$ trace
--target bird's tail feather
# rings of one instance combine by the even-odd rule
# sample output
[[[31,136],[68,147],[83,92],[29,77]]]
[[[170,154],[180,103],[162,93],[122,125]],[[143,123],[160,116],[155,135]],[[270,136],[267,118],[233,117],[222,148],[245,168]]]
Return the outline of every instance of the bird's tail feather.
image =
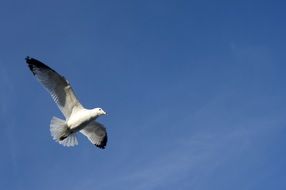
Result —
[[[67,147],[78,145],[78,140],[77,142],[76,134],[72,133],[71,135],[65,122],[65,121],[56,117],[53,117],[51,120],[50,127],[50,131],[52,136],[55,141],[64,146],[69,146]]]

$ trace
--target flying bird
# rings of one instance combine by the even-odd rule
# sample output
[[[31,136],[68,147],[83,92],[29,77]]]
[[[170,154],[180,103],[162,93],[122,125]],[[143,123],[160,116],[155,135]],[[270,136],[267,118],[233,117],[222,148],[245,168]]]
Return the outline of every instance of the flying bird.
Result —
[[[107,134],[106,129],[102,123],[95,121],[98,117],[102,115],[106,115],[106,112],[101,108],[87,109],[83,107],[77,98],[68,80],[66,79],[51,68],[38,60],[33,58],[27,57],[26,60],[27,65],[34,75],[50,94],[52,98],[64,116],[65,120],[60,119],[54,116],[52,118],[50,124],[50,129],[51,135],[55,141],[64,146],[71,147],[79,144],[76,136],[78,132],[79,132],[86,136],[92,144],[102,149],[104,149],[107,143]]]

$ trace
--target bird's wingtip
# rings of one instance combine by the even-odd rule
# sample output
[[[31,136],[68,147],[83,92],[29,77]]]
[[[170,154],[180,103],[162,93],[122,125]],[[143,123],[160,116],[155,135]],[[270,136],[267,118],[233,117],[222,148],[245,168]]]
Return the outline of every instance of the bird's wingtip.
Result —
[[[94,144],[95,146],[101,149],[105,149],[105,146],[101,145]]]
[[[27,63],[28,62],[30,62],[28,61],[32,59],[28,56],[27,55],[25,59]]]
[[[31,70],[34,75],[36,74],[34,70],[33,60],[34,59],[28,56],[25,58],[25,59],[28,66],[30,70]]]
[[[94,144],[95,146],[101,149],[105,149],[107,142],[108,139],[107,134],[102,141],[102,142],[99,143],[101,144]]]

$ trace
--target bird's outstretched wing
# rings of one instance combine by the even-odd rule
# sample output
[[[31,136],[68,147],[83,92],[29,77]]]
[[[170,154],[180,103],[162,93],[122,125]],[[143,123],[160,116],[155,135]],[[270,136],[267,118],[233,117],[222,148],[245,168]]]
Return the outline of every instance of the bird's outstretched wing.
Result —
[[[64,115],[66,119],[68,119],[74,109],[81,109],[82,107],[75,95],[72,88],[70,84],[65,78],[49,67],[43,63],[33,58],[27,57],[26,62],[32,72],[40,82],[47,90],[51,95],[53,99],[58,106],[61,111]]]
[[[104,149],[107,143],[107,134],[106,129],[103,124],[99,123],[100,122],[93,121],[83,129],[79,131],[88,138],[92,144],[93,144],[100,148]]]

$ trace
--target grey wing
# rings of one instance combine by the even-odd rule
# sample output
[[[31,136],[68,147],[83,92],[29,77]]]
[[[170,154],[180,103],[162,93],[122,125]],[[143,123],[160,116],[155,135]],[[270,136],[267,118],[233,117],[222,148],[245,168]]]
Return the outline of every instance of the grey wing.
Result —
[[[106,129],[103,124],[99,123],[100,122],[93,121],[83,129],[79,131],[88,138],[90,142],[100,148],[104,149],[107,143],[107,134]]]
[[[41,83],[48,91],[59,108],[66,118],[67,119],[69,118],[74,108],[75,109],[81,109],[82,107],[75,95],[71,86],[68,81],[54,70],[49,67],[43,63],[33,58],[26,57],[26,61],[30,69],[36,77]]]

